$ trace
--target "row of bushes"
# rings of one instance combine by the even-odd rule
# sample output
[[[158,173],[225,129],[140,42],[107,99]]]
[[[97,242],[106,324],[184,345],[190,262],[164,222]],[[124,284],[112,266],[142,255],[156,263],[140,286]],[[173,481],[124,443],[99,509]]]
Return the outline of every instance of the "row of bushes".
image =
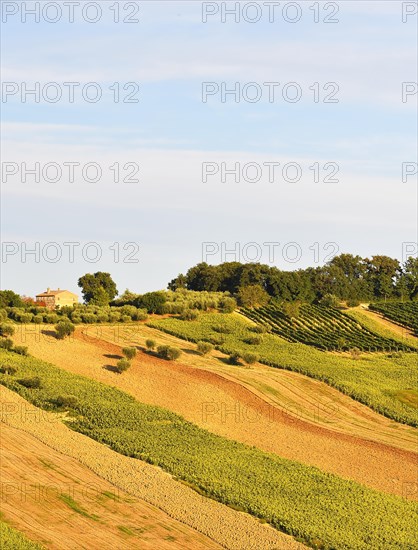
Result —
[[[56,311],[52,311],[45,308],[34,307],[27,310],[16,308],[5,308],[0,310],[0,321],[4,321],[8,318],[19,323],[54,324],[62,320],[69,320],[75,324],[86,323],[84,324],[105,323],[109,322],[111,323],[120,322],[125,323],[133,321],[142,321],[146,320],[148,316],[146,310],[137,308],[133,306],[113,307],[103,307],[78,305],[74,307],[64,307]]]

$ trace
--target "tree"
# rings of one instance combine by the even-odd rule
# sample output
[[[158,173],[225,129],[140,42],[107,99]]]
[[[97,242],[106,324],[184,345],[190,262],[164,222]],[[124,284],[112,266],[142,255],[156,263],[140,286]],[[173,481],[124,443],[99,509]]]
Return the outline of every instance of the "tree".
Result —
[[[114,282],[109,273],[101,272],[97,272],[93,274],[86,274],[78,280],[78,285],[82,290],[83,298],[86,303],[90,303],[97,305],[107,305],[115,298],[118,293],[115,282]]]
[[[197,344],[197,351],[202,355],[206,355],[212,351],[213,350],[213,346],[211,343],[203,341],[199,341]]]
[[[395,287],[395,280],[401,272],[401,267],[398,261],[387,256],[377,255],[378,256],[373,256],[371,260],[367,260],[368,270],[368,275],[373,291],[375,298],[387,298],[393,295]]]
[[[23,301],[20,296],[11,290],[4,290],[0,292],[0,308],[9,307],[24,307],[25,305]]]
[[[15,330],[12,324],[2,323],[0,325],[0,336],[5,337],[9,336],[13,336]]]
[[[176,278],[169,282],[168,287],[168,289],[174,291],[178,289],[187,288],[187,277],[183,274],[179,274]]]
[[[241,287],[238,292],[238,302],[240,306],[253,308],[256,307],[260,307],[266,305],[269,300],[269,296],[267,292],[259,285],[248,285],[250,286]]]
[[[150,351],[154,350],[156,346],[156,342],[155,341],[151,339],[147,339],[145,343],[147,350]]]
[[[404,263],[400,279],[403,283],[405,289],[410,299],[414,300],[418,298],[418,258],[409,257],[407,261]],[[400,282],[398,282],[397,286],[400,286]]]
[[[255,363],[259,360],[259,356],[257,354],[250,352],[245,352],[242,356],[243,359],[246,364],[250,365]]]
[[[135,306],[146,309],[148,313],[155,313],[159,314],[163,313],[163,307],[167,300],[166,292],[162,291],[157,291],[153,292],[150,292],[143,295],[136,301]]]
[[[115,369],[120,374],[128,370],[131,365],[130,361],[124,357],[117,362]]]
[[[157,347],[157,352],[160,357],[167,360],[175,360],[179,358],[181,354],[181,350],[177,348],[169,346],[170,345],[161,345]]]
[[[58,339],[63,339],[67,336],[69,336],[74,332],[75,328],[74,324],[73,324],[69,321],[59,321],[55,326],[56,333]]]
[[[122,348],[122,352],[128,360],[130,360],[132,359],[136,356],[137,352],[136,348],[132,347],[124,347],[126,348]]]

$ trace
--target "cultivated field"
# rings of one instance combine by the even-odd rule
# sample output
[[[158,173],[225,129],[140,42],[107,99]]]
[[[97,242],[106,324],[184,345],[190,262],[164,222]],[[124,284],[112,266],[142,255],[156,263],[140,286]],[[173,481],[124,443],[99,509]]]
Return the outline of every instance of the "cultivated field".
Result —
[[[73,458],[52,449],[29,433],[2,423],[1,428],[2,449],[1,454],[3,493],[2,508],[3,516],[31,539],[39,542],[52,550],[71,550],[75,547],[97,549],[108,548],[181,550],[185,548],[208,549],[222,548],[213,541],[172,518],[157,508],[121,490],[97,475]],[[37,427],[35,423],[32,427],[35,434]]]
[[[62,341],[17,331],[16,339],[28,345],[32,354],[56,364],[62,368],[119,387],[143,402],[164,407],[180,414],[187,419],[220,435],[240,441],[293,460],[299,461],[388,492],[404,496],[406,484],[415,482],[415,456],[411,451],[416,450],[416,431],[412,428],[398,424],[381,416],[324,384],[301,375],[260,365],[247,369],[226,365],[218,351],[210,357],[202,357],[194,351],[195,346],[142,325],[119,327],[100,327],[79,328],[74,339]],[[139,353],[130,370],[119,376],[111,370],[121,352],[121,347],[128,344],[142,346],[149,336],[161,343],[180,344],[184,351],[180,362],[167,362],[145,353]]]
[[[212,548],[224,547],[233,550],[302,550],[304,546],[287,536],[259,522],[247,514],[235,511],[219,503],[204,497],[156,467],[139,460],[127,457],[117,453],[106,446],[70,429],[57,419],[58,415],[38,409],[13,392],[2,386],[0,392],[2,406],[2,421],[10,427],[27,433],[49,447],[60,453],[61,460],[56,459],[56,454],[52,453],[59,466],[73,463],[71,459],[75,459],[94,473],[93,478],[97,481],[96,475],[118,488],[119,494],[128,493],[135,496],[135,502],[140,499],[152,505],[149,509],[154,513],[156,506],[172,517],[173,521],[161,512],[162,525],[153,525],[153,532],[161,534],[169,527],[177,526],[168,535],[191,541],[192,546],[183,546],[183,548],[195,548],[195,542],[199,547]],[[176,548],[171,540],[162,540],[166,548]],[[86,471],[82,466],[73,473]],[[115,502],[110,498],[108,503],[112,508]],[[96,529],[100,531],[100,524],[96,524]],[[68,475],[74,477],[71,469]],[[155,518],[158,524],[158,510]],[[130,535],[129,542],[136,535]],[[178,521],[182,522],[183,526],[179,526]],[[160,548],[159,543],[153,548]],[[136,524],[140,523],[136,517]],[[196,531],[206,536],[199,535]]]

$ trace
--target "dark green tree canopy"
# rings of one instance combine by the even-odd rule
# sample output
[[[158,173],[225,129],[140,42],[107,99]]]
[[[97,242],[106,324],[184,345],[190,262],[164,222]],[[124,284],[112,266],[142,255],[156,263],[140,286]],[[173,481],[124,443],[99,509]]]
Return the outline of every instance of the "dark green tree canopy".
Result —
[[[109,273],[101,272],[97,272],[93,274],[86,274],[78,279],[78,285],[82,290],[83,298],[86,303],[91,303],[95,305],[107,305],[115,298],[118,293],[115,282],[114,282]]]

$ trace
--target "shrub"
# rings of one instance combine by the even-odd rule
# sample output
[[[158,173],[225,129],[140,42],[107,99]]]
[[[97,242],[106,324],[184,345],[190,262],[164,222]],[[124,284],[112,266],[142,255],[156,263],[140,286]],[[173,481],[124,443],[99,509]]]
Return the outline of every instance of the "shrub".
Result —
[[[182,320],[189,321],[193,321],[197,319],[199,315],[199,313],[197,310],[185,309],[183,313],[182,313],[180,317]]]
[[[143,321],[147,320],[148,316],[147,312],[145,309],[141,309],[139,307],[133,315],[132,314],[132,319],[138,321]]]
[[[209,353],[213,350],[213,346],[211,343],[203,341],[199,341],[197,344],[197,350],[201,355],[205,355]]]
[[[0,322],[6,320],[8,316],[7,310],[3,308],[4,309],[0,309]]]
[[[121,313],[121,315],[125,315],[130,317],[131,320],[137,313],[137,309],[135,306],[131,305],[125,305],[119,308]]]
[[[108,322],[109,318],[109,315],[106,313],[101,312],[103,313],[99,313],[96,315],[96,319],[98,323],[103,323]]]
[[[129,315],[122,315],[120,319],[120,320],[122,323],[126,323],[131,322],[132,319],[131,318]]]
[[[18,320],[22,323],[29,323],[31,322],[33,318],[33,314],[28,312],[29,313],[23,313],[19,315],[19,319]]]
[[[323,306],[328,307],[332,307],[336,308],[339,307],[340,303],[338,297],[332,294],[325,294],[321,300],[320,299],[320,304]]]
[[[41,380],[38,376],[33,376],[35,377],[31,377],[17,380],[18,383],[23,386],[27,388],[34,389],[38,389],[42,387]]]
[[[347,300],[347,306],[350,307],[356,307],[360,305],[360,301],[356,299],[349,299],[351,300]]]
[[[69,336],[74,332],[75,328],[74,324],[68,321],[61,321],[55,325],[55,329],[57,334],[57,338],[59,339],[63,339],[67,336]]]
[[[131,365],[130,361],[127,359],[125,358],[123,358],[119,360],[116,365],[116,370],[120,375],[123,371],[124,373]]]
[[[360,349],[356,347],[351,349],[350,350],[350,354],[353,359],[359,359],[361,355]]]
[[[263,339],[261,336],[252,336],[244,340],[245,342],[246,343],[252,345],[258,345],[262,343]]]
[[[0,348],[2,349],[11,350],[13,347],[13,342],[11,339],[7,338],[3,338],[1,339],[0,340]]]
[[[84,313],[81,315],[82,321],[82,322],[88,324],[92,324],[96,322],[97,320],[96,315],[93,313]]]
[[[109,315],[109,322],[114,323],[120,321],[121,315],[122,314],[118,311],[111,311]]]
[[[223,334],[228,334],[232,333],[232,329],[229,327],[225,325],[222,325],[218,326],[214,326],[213,329],[216,332]]]
[[[80,324],[82,323],[82,319],[81,317],[76,315],[72,315],[71,320],[74,324]]]
[[[151,339],[147,339],[145,343],[147,350],[150,351],[154,350],[156,346],[156,342],[155,341]]]
[[[32,322],[36,324],[40,324],[43,323],[44,318],[42,314],[40,313],[37,314],[33,316]]]
[[[60,407],[67,408],[72,408],[76,407],[78,403],[78,398],[73,395],[59,395],[55,401],[56,405]]]
[[[0,326],[0,336],[6,337],[7,336],[11,336],[14,334],[15,330],[12,324],[1,323]]]
[[[238,353],[234,352],[235,353],[230,354],[228,358],[228,363],[232,365],[240,365],[240,356]]]
[[[137,352],[136,348],[134,347],[124,347],[126,348],[122,348],[122,352],[128,360],[130,360],[134,358],[136,356]]]
[[[181,354],[181,350],[177,348],[169,346],[170,345],[161,345],[157,347],[157,352],[160,357],[165,359],[168,360],[175,360],[179,358]]]
[[[268,329],[265,325],[258,324],[258,325],[251,327],[251,331],[256,333],[261,334],[265,333],[269,330]]]
[[[259,356],[256,354],[251,352],[247,352],[243,354],[242,357],[245,363],[246,363],[249,365],[256,363],[259,359]]]
[[[11,350],[14,352],[20,355],[27,356],[28,354],[28,347],[26,346],[16,346]]]
[[[237,305],[236,301],[234,298],[226,297],[220,300],[219,304],[219,308],[222,313],[231,313],[236,309]]]
[[[17,372],[18,369],[15,367],[11,365],[9,365],[5,364],[7,365],[2,365],[0,368],[0,372],[4,374],[13,375]]]
[[[55,313],[49,313],[45,315],[45,322],[49,324],[56,324],[59,320],[59,316]],[[72,321],[73,319],[73,313],[72,315]]]

